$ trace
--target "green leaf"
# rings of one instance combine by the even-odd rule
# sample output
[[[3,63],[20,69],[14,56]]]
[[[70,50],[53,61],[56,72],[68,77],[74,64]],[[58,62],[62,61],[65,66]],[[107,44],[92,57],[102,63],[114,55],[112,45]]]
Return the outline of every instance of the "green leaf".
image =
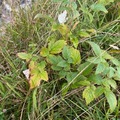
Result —
[[[61,56],[57,55],[59,56],[51,55],[48,57],[48,62],[50,62],[52,64],[57,66],[58,63],[63,60]]]
[[[71,55],[72,60],[73,58],[73,63],[74,65],[79,64],[80,64],[81,60],[80,52],[76,49],[75,50],[72,46],[70,49]]]
[[[98,75],[92,74],[91,74],[88,79],[89,81],[98,85],[101,85],[103,80],[104,79],[100,76],[102,75],[96,74]]]
[[[71,83],[71,88],[74,89],[76,89],[80,87],[81,86],[89,86],[90,84],[90,82],[86,80],[81,80],[77,82],[76,82],[72,84]]]
[[[101,86],[100,86],[96,88],[95,93],[95,98],[97,98],[103,94],[104,92],[104,88]]]
[[[62,96],[66,95],[67,93],[70,88],[71,87],[65,87],[69,84],[68,83],[64,83],[62,86]]]
[[[116,84],[115,80],[109,79],[111,80],[108,80],[109,85],[113,88],[116,89],[117,87],[117,82]]]
[[[43,47],[41,50],[40,55],[43,57],[47,57],[49,55],[49,51],[48,48]]]
[[[65,78],[65,77],[67,74],[67,72],[62,70],[62,71],[59,72],[60,79],[61,78]]]
[[[62,67],[66,67],[70,64],[68,63],[64,60],[60,61],[57,65],[57,66]]]
[[[102,57],[105,59],[109,59],[110,60],[114,58],[108,53],[106,52],[108,51],[102,50]]]
[[[54,23],[52,26],[52,31],[55,31],[59,29],[60,24],[58,24]]]
[[[115,69],[113,67],[109,67],[108,77],[111,78],[113,77],[115,73]]]
[[[77,9],[77,6],[76,2],[72,2],[71,5],[71,6],[73,9]]]
[[[54,65],[52,65],[51,68],[56,71],[61,71],[63,69],[61,67]]]
[[[118,79],[120,82],[120,67],[117,67],[117,69],[115,77],[117,77],[117,81]]]
[[[114,79],[120,81],[120,67],[117,67],[117,71],[115,72]]]
[[[90,6],[92,7],[91,8],[92,10],[97,12],[98,10],[98,12],[101,11],[105,13],[109,13],[108,12],[104,5],[102,4],[94,4]]]
[[[74,10],[73,13],[73,19],[75,19],[79,17],[80,15],[79,11],[78,10]]]
[[[69,63],[73,63],[73,60],[70,55],[70,59],[69,57],[67,61]]]
[[[109,89],[110,89],[110,85],[108,81],[110,80],[106,78],[102,80],[102,82],[103,86],[104,86]]]
[[[73,89],[77,88],[81,86],[89,86],[90,84],[90,83],[85,76],[81,75],[79,75],[73,82],[71,85],[71,86]]]
[[[38,63],[38,68],[39,70],[43,70],[46,66],[46,62],[44,61],[40,61],[42,62]]]
[[[82,75],[86,76],[89,75],[93,71],[94,64],[91,64],[92,63],[86,62],[80,65],[80,66],[78,67],[78,69],[77,69],[78,71],[84,71],[82,72]],[[84,68],[85,70],[83,70]],[[87,67],[87,68],[86,68]],[[86,68],[86,69],[85,68]]]
[[[58,41],[54,43],[54,44],[49,47],[49,50],[51,54],[57,54],[61,52],[66,43],[64,40],[58,40]]]
[[[67,78],[68,83],[72,81],[74,78],[75,80],[75,76],[76,77],[78,73],[76,72],[68,72],[67,75],[66,80]]]
[[[53,34],[49,36],[47,40],[48,40],[48,49],[55,43],[56,39],[57,39],[55,34]]]
[[[86,60],[89,62],[95,64],[99,64],[101,61],[101,59],[97,57],[91,57]]]
[[[79,43],[78,38],[74,36],[70,36],[70,40],[73,44],[74,47],[77,48]]]
[[[103,72],[102,71],[102,75],[107,75],[109,72],[109,66],[106,66]]]
[[[107,99],[107,102],[109,103],[110,109],[111,114],[115,109],[117,105],[117,100],[115,95],[112,91],[108,90],[107,90],[104,92]]]
[[[31,60],[36,61],[39,59],[39,56],[34,54],[33,53]]]
[[[109,65],[105,59],[101,57],[100,58],[102,63],[107,67],[109,66]]]
[[[95,73],[95,74],[99,74],[103,72],[105,68],[105,67],[104,63],[99,63],[97,66]]]
[[[82,11],[84,15],[88,15],[90,20],[90,24],[93,20],[93,16],[90,12],[88,8],[85,6],[81,6],[81,8],[80,8]]]
[[[24,60],[28,60],[29,61],[32,57],[32,55],[24,52],[21,52],[17,54],[18,57]]]
[[[86,80],[81,80],[78,84],[83,86],[87,86],[90,85],[90,82]]]
[[[117,67],[117,72],[120,76],[120,67]]]
[[[84,89],[83,94],[83,98],[85,98],[86,102],[86,104],[88,104],[95,99],[95,91],[96,87],[92,85],[93,86],[89,86]]]
[[[79,34],[80,36],[85,38],[90,37],[90,34],[85,31],[80,31]]]
[[[70,50],[68,46],[64,46],[63,50],[62,51],[62,55],[64,59],[68,60],[70,58],[71,54]]]
[[[90,44],[93,50],[96,55],[97,56],[101,56],[102,51],[101,50],[99,46],[95,43],[93,42],[86,42]]]
[[[68,63],[66,67],[65,66],[63,70],[66,71],[70,71],[71,67],[69,63]]]
[[[119,62],[116,58],[112,58],[114,59],[111,59],[112,63],[116,65],[116,66],[120,66],[120,60]]]

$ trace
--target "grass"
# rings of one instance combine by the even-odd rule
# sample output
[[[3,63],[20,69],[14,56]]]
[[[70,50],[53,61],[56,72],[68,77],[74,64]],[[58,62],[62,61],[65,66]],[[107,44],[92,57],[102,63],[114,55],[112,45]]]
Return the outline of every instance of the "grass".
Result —
[[[46,15],[52,16],[53,19],[57,21],[57,16],[62,5],[61,3],[54,3],[49,0],[39,0],[39,2],[34,3],[33,7],[25,13],[23,9],[18,16],[15,12],[13,22],[10,26],[9,24],[3,26],[5,31],[5,35],[1,36],[0,41],[0,104],[0,120],[18,120],[16,119],[25,120],[109,120],[107,119],[114,120],[120,120],[120,84],[118,81],[118,86],[116,94],[118,100],[118,104],[114,112],[110,114],[107,110],[108,110],[108,105],[104,96],[100,97],[94,101],[89,105],[85,105],[85,101],[82,97],[82,92],[85,87],[80,87],[74,90],[68,92],[63,98],[61,95],[61,85],[60,87],[61,82],[58,78],[54,78],[54,76],[50,76],[49,82],[44,82],[42,81],[41,85],[33,90],[29,90],[29,86],[27,81],[22,73],[22,71],[26,69],[27,66],[25,62],[20,59],[16,56],[18,52],[25,51],[31,51],[37,55],[39,54],[41,47],[48,43],[48,38],[52,33],[51,28],[51,24],[48,19],[44,17]],[[82,9],[87,7],[95,2],[94,0],[87,0],[83,1],[77,0],[76,1],[78,5],[78,10],[81,16],[74,20],[73,20],[71,16],[68,24],[71,29],[75,23],[79,21],[79,23],[74,31],[74,35],[81,29],[90,29],[92,28],[96,30],[97,34],[98,35],[94,35],[90,38],[82,38],[79,40],[80,44],[80,50],[82,50],[82,60],[84,61],[91,53],[90,49],[84,44],[86,40],[90,40],[94,41],[100,45],[100,47],[107,50],[111,44],[116,44],[114,45],[120,46],[120,14],[116,11],[120,8],[116,6],[118,2],[111,3],[107,8],[109,12],[108,14],[104,14],[103,12],[99,12],[95,13],[89,10],[87,10],[93,14],[93,20],[94,21],[90,22],[90,15]],[[43,14],[42,18],[38,19],[33,18],[39,13]],[[116,53],[112,53],[119,61],[120,59],[119,53],[114,52]],[[36,47],[30,47],[29,44],[36,44]]]

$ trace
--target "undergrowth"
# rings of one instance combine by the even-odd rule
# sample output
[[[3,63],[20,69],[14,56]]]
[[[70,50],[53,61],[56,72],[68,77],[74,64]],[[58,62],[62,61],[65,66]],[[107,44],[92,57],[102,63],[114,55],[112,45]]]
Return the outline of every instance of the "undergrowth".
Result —
[[[14,11],[13,14],[13,22],[10,24],[5,24],[1,27],[0,50],[0,120],[18,120],[16,119],[25,120],[83,120],[81,119],[89,120],[119,120],[120,118],[120,66],[120,57],[119,55],[120,51],[119,47],[120,47],[120,2],[117,0],[65,0],[39,0],[34,3],[32,7],[26,11],[23,9],[20,10],[19,14]],[[59,15],[63,15],[62,18],[58,18]]]

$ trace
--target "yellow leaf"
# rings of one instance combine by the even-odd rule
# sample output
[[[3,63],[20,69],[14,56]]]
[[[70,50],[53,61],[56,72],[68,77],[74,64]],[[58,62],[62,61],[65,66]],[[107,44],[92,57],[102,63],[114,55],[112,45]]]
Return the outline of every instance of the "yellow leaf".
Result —
[[[69,33],[69,29],[68,29],[67,25],[63,24],[61,24],[58,29],[58,30],[63,36]]]
[[[74,65],[79,64],[80,64],[81,60],[81,56],[79,51],[78,50],[73,48],[72,46],[70,49],[71,55],[72,61],[73,59],[73,64],[76,64]]]
[[[57,41],[53,44],[54,45],[49,46],[50,53],[53,54],[57,54],[61,52],[66,43],[67,42],[63,40],[59,40]]]
[[[42,71],[40,74],[42,80],[47,81],[48,81],[48,75],[46,71]]]
[[[49,81],[48,80],[48,75],[46,71],[45,71],[43,67],[40,69],[40,67],[36,62],[32,61],[31,61],[29,65],[30,74],[30,78],[29,81],[30,89],[32,89],[40,85],[41,80]]]
[[[44,57],[48,56],[49,55],[49,51],[48,48],[43,47],[41,50],[40,55]]]
[[[30,89],[32,89],[40,85],[41,77],[37,74],[36,74],[32,76],[31,75],[29,83],[30,85]]]

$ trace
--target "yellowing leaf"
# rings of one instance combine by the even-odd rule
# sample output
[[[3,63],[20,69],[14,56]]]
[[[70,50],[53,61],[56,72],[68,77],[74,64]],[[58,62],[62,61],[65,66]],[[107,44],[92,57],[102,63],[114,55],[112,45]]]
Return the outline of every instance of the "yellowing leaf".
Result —
[[[94,29],[88,29],[87,31],[91,33],[96,34],[98,32]]]
[[[117,66],[120,66],[120,61],[118,59],[114,58],[110,60],[112,61],[112,63]]]
[[[72,60],[73,58],[73,64],[76,64],[74,65],[79,64],[80,64],[81,60],[80,52],[76,49],[75,50],[72,46],[70,49],[71,55]]]
[[[57,54],[61,52],[63,48],[66,43],[64,40],[59,40],[57,41],[53,44],[53,45],[49,47],[51,55],[52,54]]]
[[[69,33],[69,30],[67,25],[63,24],[61,24],[60,26],[59,24],[58,31],[62,34],[60,35],[64,35],[63,36]]]
[[[32,55],[24,52],[21,52],[17,54],[18,57],[24,60],[25,60],[29,61],[32,57]]]
[[[86,102],[86,104],[88,104],[92,101],[94,100],[95,96],[95,88],[96,90],[95,86],[88,86],[88,88],[87,86],[83,92],[83,98],[85,98]]]
[[[104,50],[100,50],[102,51],[102,57],[105,59],[110,59],[110,60],[114,58],[106,51]]]
[[[111,80],[108,80],[109,85],[113,88],[116,89],[117,88],[117,84],[115,80],[109,79]]]
[[[42,65],[40,69],[40,64],[38,64],[33,61],[31,61],[29,65],[30,75],[29,83],[30,85],[30,89],[32,89],[40,85],[41,80],[49,81],[48,80],[48,75],[46,71],[45,71],[43,66]]]
[[[70,31],[67,25],[63,24],[53,24],[52,29],[52,31],[54,31],[58,30],[61,34],[62,36],[63,34],[63,36],[68,34],[69,32],[70,34]]]
[[[73,44],[75,48],[77,48],[79,43],[79,41],[77,37],[73,36],[72,37],[71,35],[70,40]]]
[[[36,69],[36,65],[34,64],[37,64],[33,61],[30,61],[29,68],[31,70]]]
[[[40,75],[42,80],[48,81],[48,75],[46,71],[41,71]]]
[[[120,54],[120,50],[111,49],[110,51],[109,49],[109,53],[114,54]]]
[[[86,38],[86,37],[90,37],[90,34],[85,31],[80,31],[79,34],[80,36]]]
[[[49,51],[48,48],[43,47],[41,50],[40,55],[43,57],[45,57],[49,55]]]
[[[31,74],[29,82],[30,86],[30,89],[32,89],[40,85],[41,79],[41,75],[40,77],[39,72],[35,72],[37,73]]]

